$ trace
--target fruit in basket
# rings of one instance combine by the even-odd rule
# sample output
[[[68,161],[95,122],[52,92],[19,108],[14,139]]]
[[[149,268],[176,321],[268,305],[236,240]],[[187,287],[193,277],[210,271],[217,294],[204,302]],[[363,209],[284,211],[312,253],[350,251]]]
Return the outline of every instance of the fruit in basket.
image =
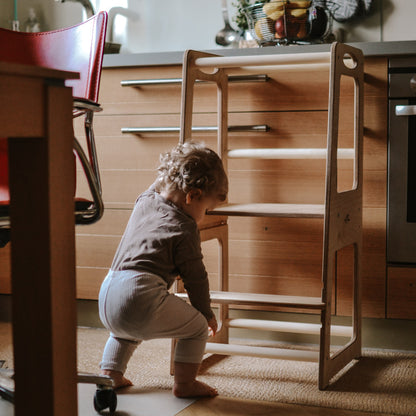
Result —
[[[263,11],[267,17],[273,20],[276,20],[282,16],[283,16],[285,8],[285,3],[283,2],[272,2],[268,3],[263,4]]]
[[[270,19],[265,17],[261,17],[255,24],[255,33],[259,40],[270,40],[274,31],[273,28],[274,24],[273,20]]]
[[[294,17],[295,18],[301,19],[306,17],[307,15],[307,10],[305,9],[294,9],[290,10],[290,15]]]
[[[296,36],[298,40],[299,39],[303,39],[307,37],[308,35],[309,24],[308,26],[306,23],[302,23],[301,25],[300,23],[300,28]]]
[[[283,16],[275,21],[275,38],[280,39],[280,38],[284,38],[286,37],[285,20]]]
[[[286,38],[296,38],[301,26],[299,21],[295,19],[286,19],[284,16],[276,20],[274,28],[275,28],[275,38],[279,39]]]
[[[305,9],[309,8],[312,2],[309,0],[298,0],[296,1],[289,1],[287,5],[287,8],[301,9]]]
[[[283,10],[286,2],[282,1],[274,1],[266,3],[263,6],[263,10],[266,15],[267,15],[270,13],[272,13],[279,10]]]
[[[273,12],[268,14],[267,17],[271,19],[272,20],[276,20],[284,15],[284,10],[277,10]]]
[[[267,42],[273,41],[291,43],[294,41],[304,39],[308,37],[310,29],[310,15],[312,0],[274,0],[261,4],[261,2],[247,8],[247,15],[251,22],[251,27],[254,35],[261,45]]]

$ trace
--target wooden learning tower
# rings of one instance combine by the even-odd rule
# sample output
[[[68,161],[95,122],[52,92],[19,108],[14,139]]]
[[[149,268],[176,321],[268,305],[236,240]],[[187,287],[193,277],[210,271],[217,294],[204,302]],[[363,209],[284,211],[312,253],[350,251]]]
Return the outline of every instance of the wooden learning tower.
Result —
[[[190,140],[192,136],[192,125],[194,84],[201,81],[215,83],[217,87],[218,107],[218,125],[217,150],[227,171],[228,159],[326,159],[325,196],[322,204],[264,203],[226,204],[207,214],[213,219],[200,229],[202,241],[217,239],[219,244],[219,291],[211,291],[212,304],[219,304],[219,331],[212,342],[207,343],[206,352],[215,354],[252,356],[304,361],[317,361],[319,365],[319,389],[325,389],[333,376],[353,360],[361,357],[361,299],[360,266],[362,246],[362,192],[363,102],[364,66],[362,53],[359,49],[339,43],[332,43],[330,52],[326,52],[224,57],[190,50],[184,56],[180,141]],[[291,70],[305,73],[309,68],[319,71],[321,67],[329,73],[327,141],[327,148],[266,148],[230,149],[228,138],[228,74],[231,69],[241,68],[268,71]],[[229,216],[291,218],[323,218],[323,237],[321,283],[321,297],[231,292],[229,288],[228,257],[228,227],[227,220]],[[333,298],[333,281],[336,251],[352,245],[354,261],[352,275],[353,282],[352,307],[352,326],[331,325],[331,314]],[[228,328],[242,328],[268,331],[319,334],[319,351],[244,345],[229,343]],[[320,324],[248,319],[229,319],[229,305],[243,305],[253,307],[281,307],[294,311],[314,311],[320,313]],[[338,148],[341,76],[353,80],[353,122],[350,128],[353,141],[352,148]],[[339,192],[337,169],[340,159],[352,159],[353,172],[352,189]],[[331,352],[331,335],[346,337],[349,341],[335,352]],[[186,294],[177,285],[176,295],[186,298]]]

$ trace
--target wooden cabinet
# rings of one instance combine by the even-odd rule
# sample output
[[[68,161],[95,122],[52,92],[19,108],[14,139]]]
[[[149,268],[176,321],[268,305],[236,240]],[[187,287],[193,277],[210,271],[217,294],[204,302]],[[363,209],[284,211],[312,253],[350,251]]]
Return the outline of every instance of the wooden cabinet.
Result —
[[[416,319],[416,268],[404,267],[389,267],[387,277],[387,318],[410,319]]]
[[[100,99],[104,112],[95,115],[95,129],[102,178],[105,213],[103,219],[95,225],[77,227],[77,293],[79,298],[97,299],[100,284],[110,265],[136,197],[150,185],[155,178],[160,153],[173,147],[178,141],[178,133],[155,133],[133,134],[120,133],[123,127],[166,127],[179,126],[181,88],[180,84],[133,87],[121,87],[120,81],[135,79],[181,78],[181,66],[103,68]],[[291,294],[296,288],[296,295],[320,296],[320,279],[322,240],[322,222],[314,219],[230,218],[230,290],[263,293]],[[271,71],[263,68],[256,73],[266,73],[271,79],[267,82],[231,83],[229,89],[229,125],[268,125],[270,131],[230,133],[230,144],[240,147],[290,147],[325,147],[328,98],[328,73],[320,71]],[[363,273],[364,285],[363,316],[385,317],[386,260],[385,255],[387,135],[387,58],[367,58],[366,63],[364,165],[364,208],[363,212],[364,244]],[[318,160],[303,161],[239,160],[230,161],[230,179],[233,183],[230,200],[237,203],[260,196],[274,202],[300,203],[313,200],[321,204],[324,193],[325,162]],[[334,313],[348,316],[351,302],[350,254],[347,250],[338,254]],[[201,84],[196,89],[194,112],[195,125],[216,126],[216,93],[213,85]],[[206,266],[212,278],[212,289],[216,289],[217,257],[216,242],[210,241],[203,244]],[[202,141],[214,149],[216,145],[215,133],[199,132],[193,138]],[[340,121],[340,140],[346,143],[351,139],[347,134],[349,119]],[[7,274],[2,267],[0,289],[7,292]],[[350,179],[341,165],[339,175],[347,186]],[[86,192],[86,185],[79,180],[78,193]],[[351,94],[350,89],[345,88],[346,106]],[[243,69],[232,74],[248,74]],[[2,265],[7,260],[1,252]]]

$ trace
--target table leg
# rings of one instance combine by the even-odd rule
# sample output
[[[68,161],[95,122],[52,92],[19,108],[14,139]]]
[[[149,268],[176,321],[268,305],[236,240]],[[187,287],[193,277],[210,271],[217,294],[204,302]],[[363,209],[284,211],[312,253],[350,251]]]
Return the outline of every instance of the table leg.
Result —
[[[76,354],[75,252],[74,197],[75,179],[74,174],[72,110],[71,90],[62,86],[45,85],[45,108],[34,109],[45,121],[45,137],[33,138],[12,138],[9,142],[12,244],[12,284],[13,306],[12,310],[15,374],[15,416],[26,416],[30,414],[73,416],[77,413]],[[25,122],[23,114],[21,122]]]

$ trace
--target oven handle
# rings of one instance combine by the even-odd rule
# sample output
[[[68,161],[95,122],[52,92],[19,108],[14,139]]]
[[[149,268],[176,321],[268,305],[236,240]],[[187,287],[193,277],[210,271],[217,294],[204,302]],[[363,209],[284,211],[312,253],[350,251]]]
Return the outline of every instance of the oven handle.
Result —
[[[396,105],[395,108],[395,112],[396,116],[409,116],[416,115],[416,105]]]

